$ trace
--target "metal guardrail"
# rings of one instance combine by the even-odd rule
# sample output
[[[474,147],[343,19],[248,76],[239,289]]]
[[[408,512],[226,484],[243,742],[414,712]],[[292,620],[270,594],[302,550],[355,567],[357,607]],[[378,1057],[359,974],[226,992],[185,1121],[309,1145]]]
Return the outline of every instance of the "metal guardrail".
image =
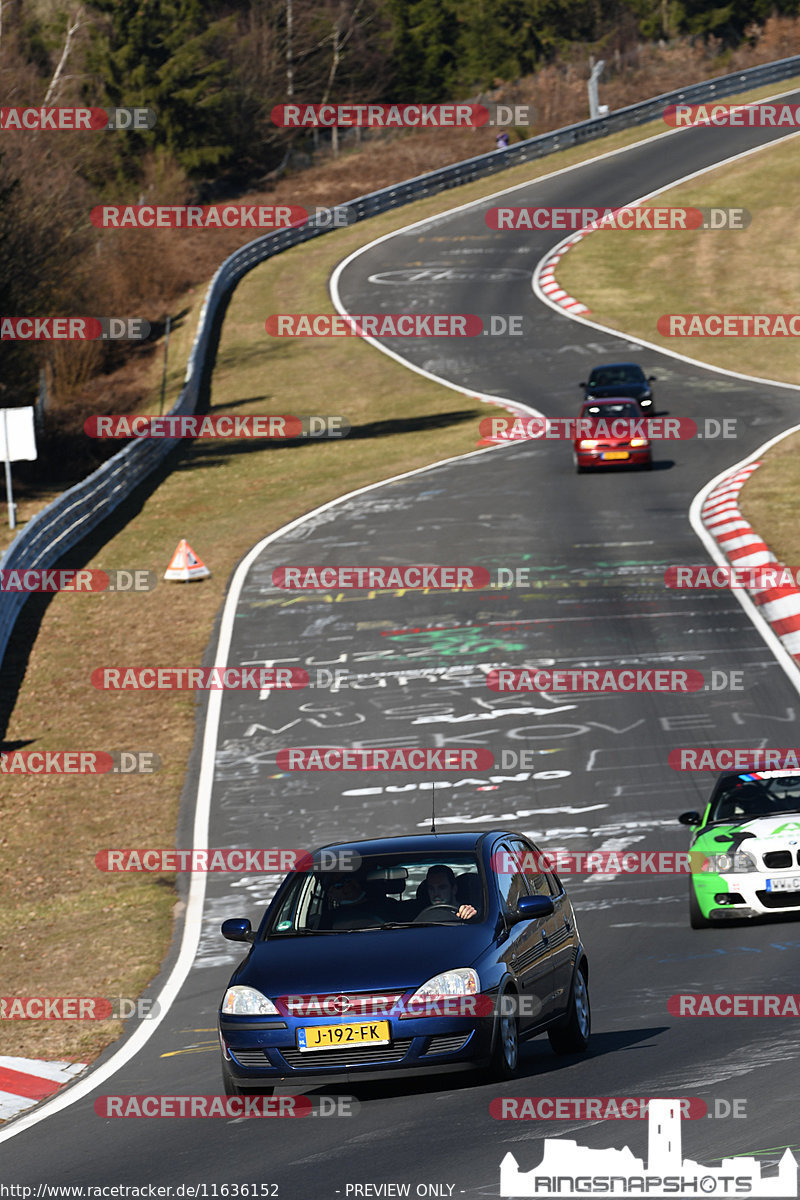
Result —
[[[554,152],[659,118],[668,105],[716,100],[734,93],[784,80],[800,73],[800,54],[663,94],[594,119],[577,123],[422,175],[357,198],[344,205],[359,221]],[[0,559],[1,569],[48,569],[102,521],[163,461],[179,439],[141,439],[128,444],[98,469],[51,502],[28,522]],[[181,394],[168,415],[194,413],[215,319],[221,306],[243,276],[255,266],[278,253],[331,230],[312,224],[267,234],[241,247],[224,261],[215,274],[207,291]],[[28,595],[22,592],[0,592],[0,665],[17,617]]]

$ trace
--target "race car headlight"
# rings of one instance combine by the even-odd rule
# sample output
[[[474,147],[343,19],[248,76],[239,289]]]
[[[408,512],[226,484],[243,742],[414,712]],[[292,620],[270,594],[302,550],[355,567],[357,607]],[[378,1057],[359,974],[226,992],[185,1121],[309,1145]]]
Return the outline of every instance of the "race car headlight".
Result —
[[[733,853],[709,855],[701,869],[704,873],[743,873],[755,871],[758,867],[755,858],[747,852],[739,850]]]
[[[589,439],[581,439],[578,443],[578,449],[590,449],[594,448],[599,444],[597,440]]]
[[[220,1010],[222,1014],[231,1015],[280,1016],[280,1014],[270,999],[252,987],[236,985],[226,991]]]
[[[640,399],[640,405],[652,405],[652,396],[650,392],[646,392],[648,393],[644,393]]]
[[[630,442],[631,448],[640,448],[649,446],[649,440],[645,438],[633,438]]]
[[[477,972],[471,968],[456,968],[434,976],[418,988],[407,1003],[409,1011],[402,1013],[400,1018],[417,1016],[424,1010],[426,1003],[430,1004],[447,997],[456,997],[477,996],[480,991],[480,981]]]

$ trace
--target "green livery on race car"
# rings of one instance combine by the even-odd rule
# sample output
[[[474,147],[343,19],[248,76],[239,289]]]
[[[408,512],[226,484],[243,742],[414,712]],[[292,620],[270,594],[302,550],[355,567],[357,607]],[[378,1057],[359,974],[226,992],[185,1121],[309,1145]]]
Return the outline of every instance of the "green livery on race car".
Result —
[[[694,831],[690,845],[690,922],[693,929],[705,928],[722,921],[796,912],[800,914],[800,775],[777,771],[738,773],[725,772],[718,777],[704,814],[693,811],[684,813],[677,819]]]

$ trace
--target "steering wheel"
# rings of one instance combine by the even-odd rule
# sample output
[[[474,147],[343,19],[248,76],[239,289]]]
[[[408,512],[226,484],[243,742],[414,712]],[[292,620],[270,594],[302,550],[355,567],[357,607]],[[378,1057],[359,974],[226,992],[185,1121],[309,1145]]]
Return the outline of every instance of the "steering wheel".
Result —
[[[421,911],[414,919],[413,923],[431,920],[441,919],[445,917],[445,910],[453,914],[457,918],[459,909],[456,906],[448,904],[441,903],[430,905]]]

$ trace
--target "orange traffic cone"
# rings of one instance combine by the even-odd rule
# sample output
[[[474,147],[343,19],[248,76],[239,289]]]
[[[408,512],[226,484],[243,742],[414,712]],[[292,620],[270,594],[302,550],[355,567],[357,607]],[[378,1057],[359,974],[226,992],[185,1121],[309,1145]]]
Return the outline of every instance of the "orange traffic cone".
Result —
[[[175,551],[164,576],[164,580],[181,581],[199,580],[210,576],[211,572],[191,548],[185,539],[181,539]]]

